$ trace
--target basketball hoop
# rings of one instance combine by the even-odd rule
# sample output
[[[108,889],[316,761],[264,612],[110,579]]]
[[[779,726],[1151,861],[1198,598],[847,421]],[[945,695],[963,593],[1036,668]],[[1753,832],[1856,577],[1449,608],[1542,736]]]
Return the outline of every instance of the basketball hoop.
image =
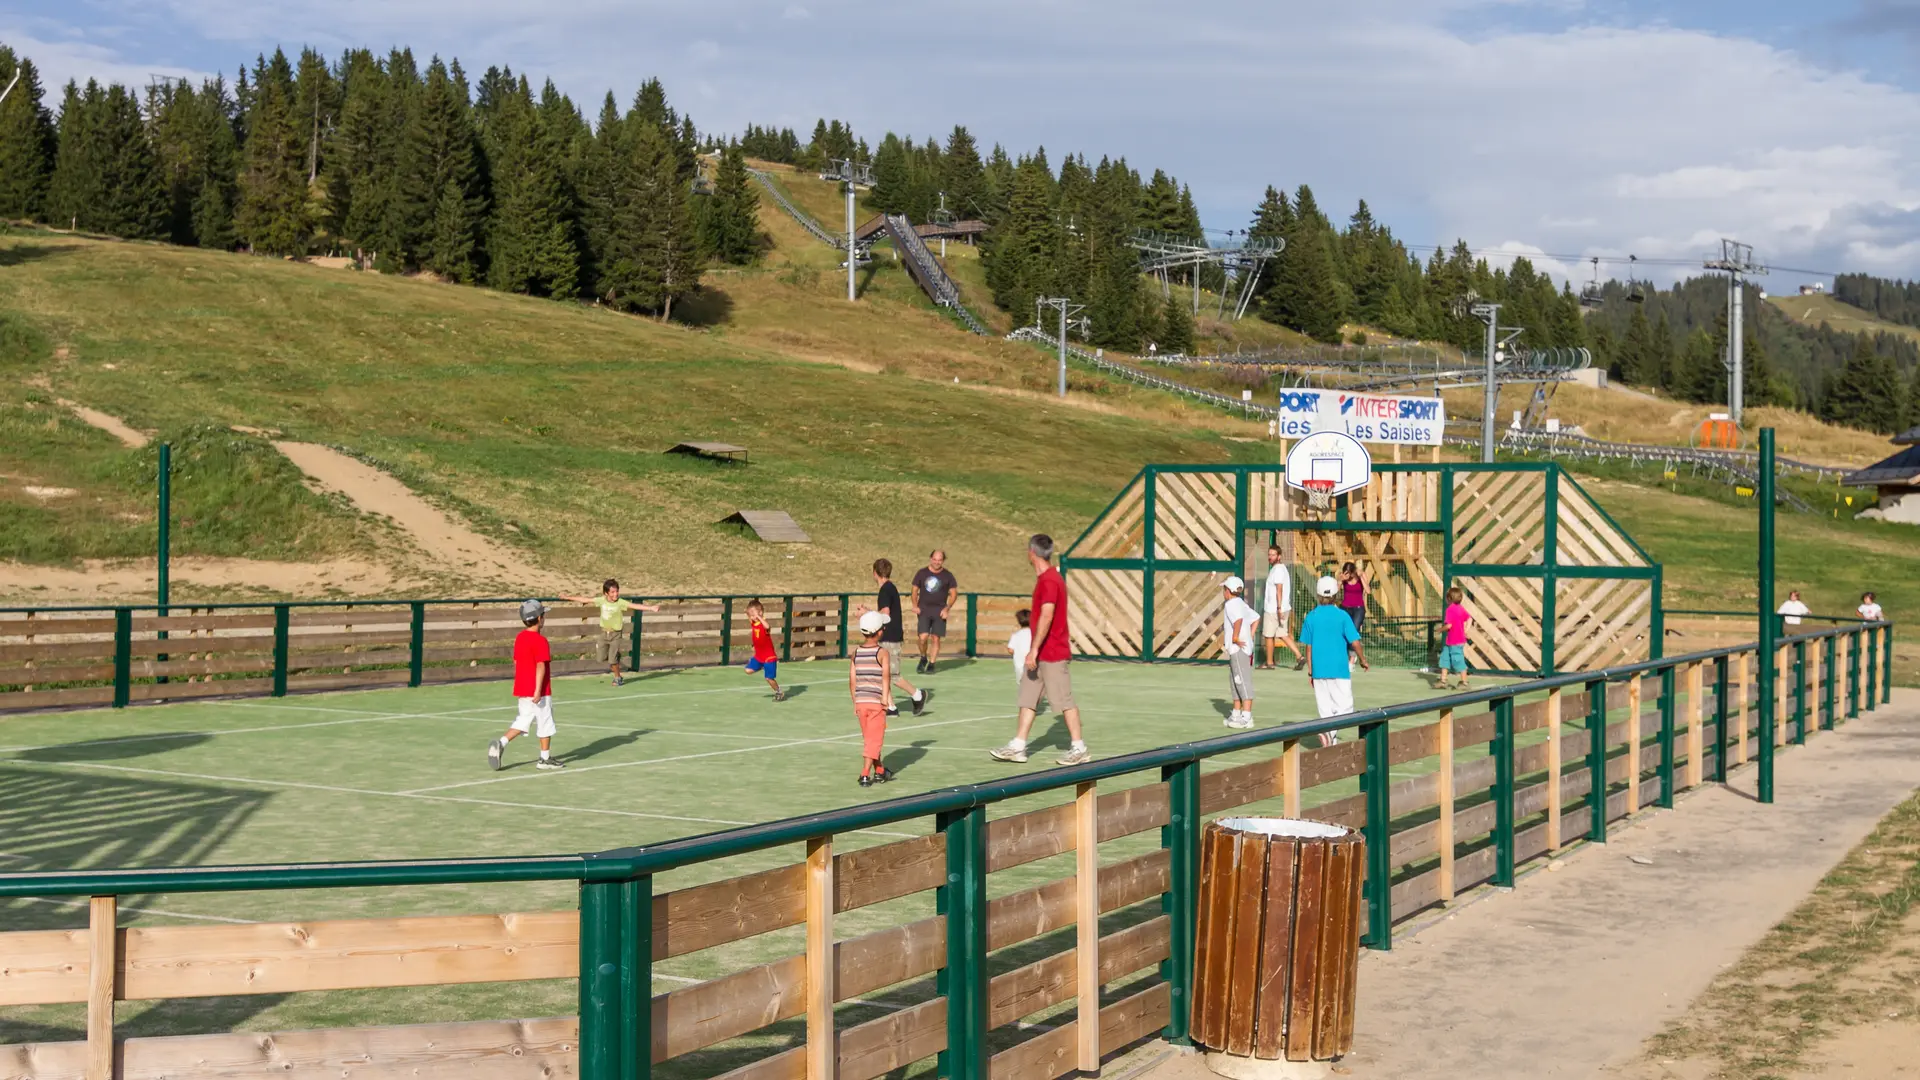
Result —
[[[1306,496],[1307,504],[1310,509],[1323,511],[1332,509],[1333,492],[1336,485],[1335,481],[1330,479],[1310,479],[1302,481],[1300,485]]]

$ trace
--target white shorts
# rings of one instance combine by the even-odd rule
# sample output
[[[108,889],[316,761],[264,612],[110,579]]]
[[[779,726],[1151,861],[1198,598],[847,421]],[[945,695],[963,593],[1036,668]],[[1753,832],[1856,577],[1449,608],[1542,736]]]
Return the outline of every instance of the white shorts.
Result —
[[[551,738],[556,732],[550,696],[535,698],[518,698],[518,715],[510,727],[523,733],[531,731],[540,738]]]
[[[1351,679],[1311,679],[1320,719],[1347,714],[1354,711]]]
[[[1289,639],[1288,622],[1291,611],[1282,609],[1265,611],[1262,617],[1262,626],[1263,638],[1284,640]]]

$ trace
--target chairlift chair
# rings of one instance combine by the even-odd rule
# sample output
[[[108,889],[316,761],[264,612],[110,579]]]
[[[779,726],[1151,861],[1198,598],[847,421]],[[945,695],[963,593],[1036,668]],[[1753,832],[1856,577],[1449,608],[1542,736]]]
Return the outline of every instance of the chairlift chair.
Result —
[[[1584,286],[1578,302],[1584,307],[1597,308],[1603,305],[1603,293],[1599,278],[1599,257],[1591,258],[1592,268],[1591,280]]]
[[[1637,256],[1629,254],[1629,273],[1628,292],[1625,298],[1632,303],[1644,303],[1647,297],[1642,284],[1637,279],[1635,268],[1637,261]]]

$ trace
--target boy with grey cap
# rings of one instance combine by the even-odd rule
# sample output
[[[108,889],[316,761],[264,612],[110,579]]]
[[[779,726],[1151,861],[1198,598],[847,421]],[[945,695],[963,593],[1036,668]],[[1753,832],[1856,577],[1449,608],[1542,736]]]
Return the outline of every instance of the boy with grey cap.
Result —
[[[551,756],[551,739],[556,732],[551,703],[552,656],[550,644],[542,632],[547,607],[538,600],[528,599],[520,607],[520,616],[525,627],[516,637],[513,650],[514,668],[513,694],[518,700],[518,715],[504,735],[489,744],[488,761],[490,769],[500,770],[503,750],[514,739],[533,730],[540,742],[539,769],[548,770],[563,769],[563,763]]]

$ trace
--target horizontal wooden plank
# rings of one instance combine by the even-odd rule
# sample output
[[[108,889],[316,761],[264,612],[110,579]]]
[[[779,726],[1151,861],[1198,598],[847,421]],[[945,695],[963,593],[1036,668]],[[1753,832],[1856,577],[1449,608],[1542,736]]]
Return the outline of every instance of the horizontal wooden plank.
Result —
[[[574,977],[578,973],[578,912],[552,912],[200,926],[129,927],[121,930],[119,995],[123,1001],[377,987],[393,987]]]
[[[1305,749],[1301,755],[1301,783],[1303,790],[1331,782],[1360,775],[1364,766],[1364,743],[1357,741],[1346,741],[1332,747]]]
[[[331,690],[406,685],[409,681],[409,671],[403,670],[359,671],[343,674],[295,674],[288,676],[289,689],[300,691]]]
[[[797,924],[805,918],[804,864],[793,864],[743,876],[685,888],[654,897],[652,908],[652,938],[654,959],[665,959]]]
[[[1069,803],[1026,812],[987,822],[987,872],[992,873],[1061,853],[1074,847],[1073,804]]]
[[[40,642],[0,645],[0,663],[19,663],[49,661],[104,660],[111,661],[115,652],[115,645],[111,638],[99,641]]]
[[[270,1076],[287,1080],[456,1080],[520,1080],[529,1076],[557,1080],[577,1076],[578,1019],[562,1018],[138,1038],[125,1040],[120,1047],[119,1080],[231,1080],[238,1077]],[[0,1046],[0,1076],[25,1080],[86,1080],[86,1042]]]
[[[111,686],[72,688],[50,690],[14,691],[0,693],[0,712],[105,704],[113,700],[114,691]]]
[[[0,685],[44,685],[56,683],[109,680],[114,677],[115,667],[112,663],[96,663],[40,665],[32,667],[0,667]]]
[[[1103,842],[1166,825],[1170,819],[1170,798],[1168,785],[1163,782],[1135,787],[1100,795],[1097,799],[1097,839]]]
[[[1170,984],[1161,982],[1126,998],[1103,1007],[1100,1011],[1101,1035],[1100,1043],[1104,1054],[1110,1054],[1163,1028],[1170,1018]]]
[[[135,684],[129,687],[129,700],[134,702],[186,700],[209,697],[242,696],[263,696],[270,692],[272,680],[268,678],[249,679],[223,679],[198,682],[173,682],[166,684]]]
[[[989,983],[989,1029],[996,1028],[1066,1001],[1077,994],[1077,949],[1070,948],[995,977]],[[1169,955],[1171,921],[1164,915],[1102,937],[1099,944],[1100,980],[1103,984],[1160,962]]]
[[[1228,809],[1277,797],[1283,792],[1282,758],[1276,756],[1270,759],[1227,768],[1203,774],[1201,780],[1200,806],[1203,815],[1215,814]]]
[[[1439,872],[1436,868],[1396,883],[1391,890],[1392,917],[1397,921],[1439,903]]]
[[[988,1062],[988,1080],[1053,1080],[1073,1070],[1077,1061],[1078,1020],[1072,1020],[1058,1027],[1043,1031],[1024,1041],[993,1055]]]
[[[995,950],[1074,924],[1074,879],[1066,878],[993,899],[988,902],[988,946]],[[1099,893],[1101,912],[1116,910],[1167,891],[1170,880],[1170,860],[1166,850],[1158,850],[1100,868]]]
[[[835,911],[847,911],[937,887],[945,882],[945,837],[941,834],[930,835],[841,853],[834,858]]]
[[[71,930],[23,931],[0,933],[0,1006],[80,1002],[86,999],[88,979],[90,931],[83,929]]]
[[[23,617],[16,615],[0,616],[0,638],[7,637],[52,634],[102,634],[110,636],[116,631],[116,618],[111,615],[50,613]]]

